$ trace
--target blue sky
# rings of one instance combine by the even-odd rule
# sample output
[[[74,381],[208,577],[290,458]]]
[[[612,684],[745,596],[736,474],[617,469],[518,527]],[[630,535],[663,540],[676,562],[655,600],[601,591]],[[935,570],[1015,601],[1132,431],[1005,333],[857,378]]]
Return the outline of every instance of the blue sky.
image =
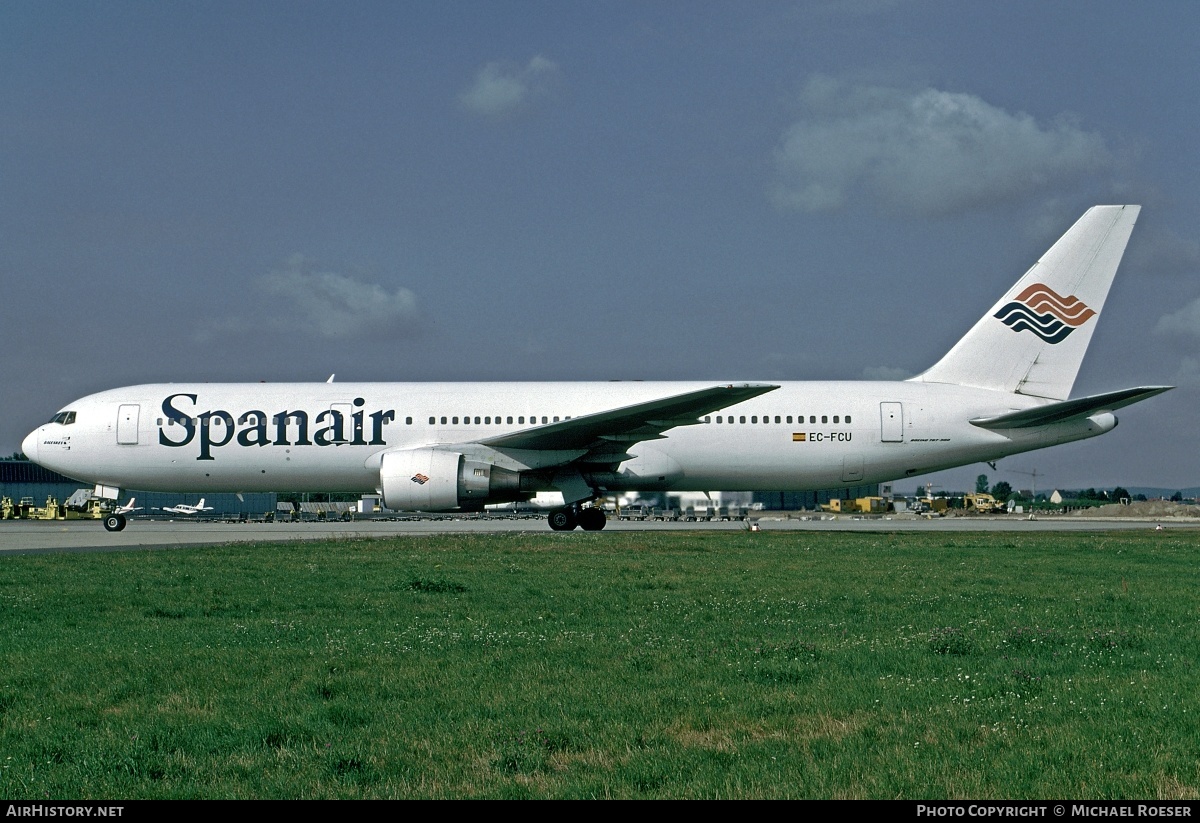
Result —
[[[1144,210],[1075,389],[1076,396],[1141,384],[1178,384],[1178,390],[1122,412],[1120,428],[1103,438],[939,475],[931,482],[964,489],[980,471],[1019,486],[1036,470],[1039,486],[1199,485],[1200,319],[1198,56],[1200,6],[1192,2],[617,2],[6,2],[0,9],[0,344],[8,368],[0,414],[0,453],[16,451],[24,434],[79,395],[120,385],[162,381],[408,380],[601,379],[876,379],[912,376],[933,363],[1090,204],[1141,203]]]

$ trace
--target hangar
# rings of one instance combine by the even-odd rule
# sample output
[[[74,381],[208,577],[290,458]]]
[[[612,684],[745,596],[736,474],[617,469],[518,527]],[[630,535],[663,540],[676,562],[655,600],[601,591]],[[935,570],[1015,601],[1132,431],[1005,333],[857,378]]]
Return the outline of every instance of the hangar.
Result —
[[[29,461],[6,458],[0,460],[0,497],[11,499],[15,503],[28,498],[37,506],[41,506],[51,497],[61,505],[81,489],[91,491],[92,484],[70,478]],[[216,494],[208,496],[206,504],[213,507],[206,515],[220,517],[239,516],[244,513],[253,517],[276,511],[277,496],[273,493],[246,493],[239,498],[237,494]],[[150,516],[157,509],[182,503],[195,503],[197,495],[130,490],[121,502],[135,496],[141,509],[135,516]]]

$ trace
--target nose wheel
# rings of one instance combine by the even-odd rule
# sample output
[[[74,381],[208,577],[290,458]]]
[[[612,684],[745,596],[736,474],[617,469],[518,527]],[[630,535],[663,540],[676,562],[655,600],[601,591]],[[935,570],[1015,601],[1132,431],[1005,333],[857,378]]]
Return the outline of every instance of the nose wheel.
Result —
[[[114,513],[105,516],[103,521],[104,527],[107,531],[114,532],[120,531],[124,529],[126,525],[126,519],[124,514]]]

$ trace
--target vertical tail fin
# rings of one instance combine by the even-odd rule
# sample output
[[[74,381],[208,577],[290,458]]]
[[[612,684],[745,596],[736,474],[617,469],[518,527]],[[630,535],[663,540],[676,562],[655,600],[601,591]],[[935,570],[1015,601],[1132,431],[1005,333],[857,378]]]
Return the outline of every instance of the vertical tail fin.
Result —
[[[940,361],[912,381],[955,384],[1022,394],[1064,401],[1069,395],[1140,209],[1138,205],[1092,206]]]

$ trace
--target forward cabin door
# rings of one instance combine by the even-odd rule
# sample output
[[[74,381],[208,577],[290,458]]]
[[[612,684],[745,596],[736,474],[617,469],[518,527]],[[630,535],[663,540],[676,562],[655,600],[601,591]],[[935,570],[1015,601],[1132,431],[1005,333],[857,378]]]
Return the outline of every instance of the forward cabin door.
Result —
[[[138,428],[140,408],[139,404],[121,404],[118,409],[117,430],[117,443],[123,445],[136,445],[138,441]]]
[[[903,413],[902,402],[880,402],[881,420],[881,442],[903,442]]]

